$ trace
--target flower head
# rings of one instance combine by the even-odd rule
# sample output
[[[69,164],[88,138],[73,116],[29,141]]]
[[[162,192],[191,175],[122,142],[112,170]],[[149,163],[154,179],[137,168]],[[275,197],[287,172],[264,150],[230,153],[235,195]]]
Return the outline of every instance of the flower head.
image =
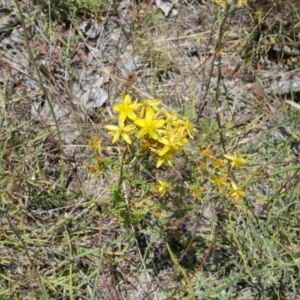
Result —
[[[158,155],[157,168],[159,168],[166,160],[169,166],[173,166],[171,158],[180,150],[186,145],[188,141],[186,137],[181,135],[180,134],[179,132],[173,129],[174,130],[169,130],[165,132],[165,136],[159,139],[158,141],[159,143],[157,148],[151,147],[150,150],[157,155]]]
[[[209,181],[215,186],[216,186],[219,191],[223,191],[228,185],[227,180],[227,175],[222,175],[224,176],[218,175],[214,175],[213,177],[212,175],[210,179],[209,177]]]
[[[159,107],[162,102],[161,100],[142,100],[140,104],[141,104],[141,117],[143,117],[147,111],[153,112],[157,112],[159,109]]]
[[[112,131],[116,131],[115,132],[112,142],[113,143],[117,142],[120,138],[121,137],[129,144],[131,144],[131,140],[128,134],[130,132],[134,130],[135,129],[135,125],[132,124],[130,125],[125,126],[124,122],[123,121],[119,121],[119,126],[112,125],[108,125],[104,127],[107,129]]]
[[[167,126],[172,127],[172,126],[176,126],[176,123],[178,119],[177,113],[176,112],[172,112],[170,113],[166,111],[163,111],[164,115],[165,123],[166,121]]]
[[[221,50],[217,52],[217,57],[220,58],[224,56],[226,54],[222,48]]]
[[[235,182],[231,182],[232,190],[232,192],[230,192],[230,197],[231,195],[234,199],[235,204],[236,203],[238,202],[240,198],[244,198],[246,194],[246,193],[237,186]]]
[[[238,156],[236,151],[234,151],[234,155],[233,156],[229,155],[225,155],[225,153],[223,156],[228,159],[232,161],[231,165],[232,169],[233,167],[237,168],[242,167],[240,166],[248,161],[241,155],[242,156]]]
[[[217,0],[216,2],[218,6],[222,7],[220,8],[225,8],[226,6],[226,1],[224,0]]]
[[[161,119],[155,119],[154,113],[152,110],[152,113],[149,109],[146,113],[145,117],[140,119],[135,120],[135,124],[141,127],[141,128],[138,134],[138,138],[140,138],[147,134],[149,134],[152,139],[157,140],[159,137],[158,133],[158,129],[162,127],[164,125],[165,121]]]
[[[178,121],[174,123],[177,124],[178,128],[182,133],[182,134],[187,133],[187,134],[189,137],[189,138],[193,139],[193,134],[191,133],[197,131],[193,123],[189,121],[189,119],[185,117],[184,119]]]
[[[91,136],[93,137],[90,137],[89,141],[89,145],[90,149],[91,149],[95,151],[101,151],[102,147],[102,141],[99,137],[95,136]]]
[[[213,155],[212,151],[210,149],[211,145],[209,145],[209,146],[205,148],[201,151],[201,155],[206,159],[215,159],[215,157]]]
[[[195,185],[192,185],[191,187],[191,191],[193,195],[196,199],[200,199],[202,196],[204,192],[204,189]]]
[[[138,119],[137,118],[135,111],[136,109],[140,107],[140,104],[135,103],[131,103],[132,101],[131,96],[129,95],[125,95],[123,102],[116,104],[113,107],[114,110],[119,113],[119,120],[123,122],[128,118],[132,120]]]
[[[158,184],[154,187],[154,191],[158,194],[159,194],[160,197],[163,197],[166,193],[170,186],[167,182],[160,180],[158,180]]]
[[[221,170],[225,168],[226,168],[227,164],[226,165],[226,160],[216,159],[218,160],[213,161],[213,167],[216,169],[221,169]]]

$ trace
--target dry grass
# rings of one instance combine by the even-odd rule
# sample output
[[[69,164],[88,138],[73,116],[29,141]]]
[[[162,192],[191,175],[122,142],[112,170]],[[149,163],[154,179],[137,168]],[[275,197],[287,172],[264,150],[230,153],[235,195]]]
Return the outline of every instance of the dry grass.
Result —
[[[0,194],[1,198],[0,231],[0,299],[9,299],[296,299],[299,293],[299,127],[299,110],[283,100],[299,101],[298,92],[291,90],[284,94],[275,89],[269,91],[280,69],[281,79],[298,68],[297,54],[299,12],[294,2],[287,3],[279,1],[249,2],[249,7],[230,12],[222,32],[217,18],[224,14],[214,6],[184,1],[178,6],[178,17],[165,18],[153,3],[139,5],[130,0],[127,15],[119,15],[118,6],[122,1],[101,6],[98,15],[91,13],[88,6],[82,15],[76,4],[69,12],[69,19],[61,19],[66,6],[58,2],[49,22],[49,15],[36,14],[34,6],[26,6],[27,14],[33,16],[38,32],[30,43],[50,102],[53,106],[62,140],[58,138],[55,121],[43,98],[37,75],[24,50],[20,65],[14,64],[20,56],[18,42],[12,43],[1,59],[0,104]],[[129,147],[122,143],[112,144],[110,135],[102,127],[115,122],[112,106],[126,92],[139,99],[163,99],[163,110],[177,112],[192,119],[198,130],[190,144],[174,158],[174,167],[155,168],[156,161],[140,148]],[[102,29],[98,38],[91,41],[78,31],[82,19],[101,22]],[[233,154],[235,149],[246,157],[247,163],[233,170],[222,154]],[[85,93],[75,95],[72,90],[77,83],[83,91],[96,76],[98,81],[89,90],[101,88],[84,103]],[[247,194],[234,204],[231,189],[232,180]],[[93,105],[104,90],[109,92],[105,107],[94,109]],[[159,180],[169,182],[169,190],[161,197],[156,193]],[[88,140],[92,135],[102,139],[101,152],[90,146]],[[227,55],[217,58],[218,38]],[[137,57],[129,69],[126,55]],[[92,50],[108,45],[102,56]],[[225,169],[216,168],[216,160],[224,160]],[[205,158],[203,151],[208,149],[215,158]],[[227,177],[224,183],[215,184],[223,176]],[[222,67],[216,64],[218,59],[222,60]],[[12,28],[20,28],[20,22]]]

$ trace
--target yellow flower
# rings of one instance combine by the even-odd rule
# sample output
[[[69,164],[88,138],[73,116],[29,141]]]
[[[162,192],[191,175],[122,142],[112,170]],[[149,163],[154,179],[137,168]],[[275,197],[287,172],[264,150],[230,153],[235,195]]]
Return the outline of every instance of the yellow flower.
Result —
[[[227,180],[227,176],[225,175],[223,176],[213,176],[210,178],[209,179],[210,182],[218,188],[218,190],[222,191],[226,186],[228,186]]]
[[[123,102],[116,104],[113,107],[114,110],[119,113],[119,120],[123,122],[128,118],[132,120],[138,119],[137,118],[135,111],[139,106],[140,108],[140,104],[135,103],[131,103],[132,100],[130,95],[125,95]]]
[[[175,153],[179,150],[177,144],[178,146],[178,141],[174,136],[167,139],[168,138],[165,138],[161,139],[160,141],[164,146],[159,152],[159,156],[163,156],[169,153]]]
[[[234,151],[234,155],[233,156],[229,155],[225,155],[225,153],[223,156],[228,159],[232,161],[231,165],[232,169],[233,167],[237,168],[242,167],[240,166],[248,161],[242,156],[238,156],[236,151]]]
[[[231,182],[232,187],[233,191],[230,194],[230,196],[234,197],[234,202],[236,203],[238,202],[240,198],[244,198],[246,194],[246,193],[237,186],[235,182]]]
[[[123,121],[119,121],[119,126],[112,125],[108,125],[104,127],[107,129],[112,131],[116,131],[115,132],[112,142],[113,143],[117,142],[120,138],[121,137],[129,144],[131,144],[131,141],[129,135],[127,134],[135,129],[135,125],[132,124],[130,125],[125,126],[124,122]]]
[[[213,155],[211,150],[210,149],[211,146],[209,144],[209,146],[201,151],[201,155],[206,159],[208,158],[212,159],[210,158],[214,159],[215,157]]]
[[[99,137],[95,136],[91,136],[93,137],[90,137],[89,141],[89,145],[90,149],[94,150],[95,151],[101,151],[102,148],[101,143],[102,145],[102,141]]]
[[[247,6],[248,6],[247,0],[238,0],[236,5],[238,6],[236,7]]]
[[[135,120],[135,124],[141,127],[141,128],[138,134],[138,138],[140,138],[147,134],[149,134],[152,139],[156,140],[159,138],[158,133],[158,129],[162,127],[164,125],[165,121],[163,120],[155,119],[154,116],[154,112],[152,112],[148,110],[146,113],[146,114],[145,118],[143,118]]]
[[[160,155],[160,150],[159,150],[152,148],[151,147],[151,151],[157,155],[157,161],[156,168],[159,168],[166,160],[168,164],[168,165],[172,167],[173,165],[171,158],[177,153],[177,150],[175,150],[171,151],[171,150],[167,153],[163,155]]]
[[[163,218],[166,214],[167,213],[163,212],[160,208],[158,211],[157,209],[154,213],[154,216],[158,219],[159,219]]]
[[[173,130],[168,130],[164,132],[164,137],[160,138],[158,141],[161,145],[161,149],[156,152],[159,156],[163,156],[167,154],[173,155],[181,149],[188,143],[188,139],[175,129],[171,129]]]
[[[168,153],[162,156],[159,156],[157,162],[156,168],[158,168],[166,161],[169,166],[172,167],[173,167],[173,163],[171,159],[172,157],[175,153],[174,154],[170,153]]]
[[[221,49],[221,50],[217,52],[217,57],[221,58],[222,57],[227,54],[222,50],[224,49]]]
[[[225,166],[226,168],[226,164],[227,165],[225,160],[223,160],[218,159],[217,161],[216,159],[213,163],[213,167],[216,169],[224,169]]]
[[[188,118],[184,118],[183,120],[178,120],[177,122],[178,126],[178,130],[183,134],[185,131],[192,140],[193,138],[192,131],[197,131],[192,122],[190,122]]]
[[[173,126],[177,120],[178,119],[177,114],[178,113],[174,112],[168,113],[167,111],[163,111],[165,120],[165,122],[168,126],[169,125]]]
[[[221,6],[219,7],[225,8],[226,6],[226,1],[224,0],[217,0],[216,2],[218,6]]]
[[[170,186],[167,182],[159,180],[158,179],[158,184],[154,187],[154,191],[158,194],[159,194],[160,197],[163,197],[166,193]]]
[[[159,109],[159,105],[163,102],[160,100],[142,100],[140,104],[141,106],[141,117],[143,117],[147,111],[154,112],[152,111],[157,112]]]
[[[204,192],[203,188],[200,188],[196,186],[192,186],[191,189],[191,191],[193,195],[196,199],[200,199]]]

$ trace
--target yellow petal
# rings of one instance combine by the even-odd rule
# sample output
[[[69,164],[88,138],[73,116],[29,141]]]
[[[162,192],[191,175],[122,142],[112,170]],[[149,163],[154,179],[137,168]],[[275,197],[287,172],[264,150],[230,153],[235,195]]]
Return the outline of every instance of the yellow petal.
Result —
[[[113,143],[117,142],[120,138],[120,134],[117,130],[113,138],[112,143]]]
[[[143,128],[139,131],[138,135],[138,139],[139,138],[147,134],[148,132],[146,128]]]
[[[121,112],[120,110],[119,117],[119,122],[123,122],[124,123],[127,117],[127,113],[126,112],[122,110]]]
[[[146,122],[145,119],[137,119],[136,121],[135,119],[135,124],[141,127],[145,127],[146,126]]]
[[[158,168],[162,165],[165,160],[166,159],[162,159],[161,157],[159,158],[158,159],[157,163],[156,168]]]
[[[123,103],[127,105],[131,104],[131,96],[127,94],[127,96],[126,94],[123,100]]]
[[[150,129],[149,133],[150,137],[154,139],[155,140],[159,139],[158,138],[158,135],[156,131],[157,130]]]
[[[132,120],[136,120],[137,118],[137,117],[133,110],[128,110],[127,113],[128,118]]]
[[[114,111],[118,112],[122,110],[124,105],[122,104],[124,103],[118,103],[114,105],[113,108]]]
[[[114,125],[106,125],[105,127],[106,129],[115,131],[119,129],[119,127]]]
[[[159,153],[159,156],[163,156],[164,155],[168,153],[166,152],[169,152],[171,148],[169,146],[165,146]]]
[[[124,133],[123,132],[122,137],[128,144],[131,144],[132,143],[130,138],[127,133]]]
[[[152,122],[154,127],[159,128],[163,126],[165,122],[163,121],[165,120],[156,120]]]
[[[123,130],[126,132],[134,131],[133,130],[137,127],[133,124],[126,126]]]
[[[234,191],[238,190],[238,188],[235,182],[231,181],[233,182],[231,182],[232,188]]]
[[[234,158],[234,157],[229,155],[223,154],[224,157],[230,160],[233,160]]]

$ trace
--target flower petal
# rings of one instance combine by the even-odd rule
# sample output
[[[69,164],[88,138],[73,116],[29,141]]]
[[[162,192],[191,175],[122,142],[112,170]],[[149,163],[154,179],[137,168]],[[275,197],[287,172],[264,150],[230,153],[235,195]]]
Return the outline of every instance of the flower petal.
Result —
[[[120,132],[118,131],[117,130],[113,138],[112,143],[113,143],[117,142],[120,138]]]
[[[137,118],[136,114],[135,113],[132,109],[128,109],[126,114],[128,118],[132,120],[136,120]]]
[[[122,138],[129,144],[131,144],[132,143],[130,138],[128,134],[124,132],[122,134]]]
[[[124,104],[129,105],[131,104],[131,100],[132,100],[130,95],[126,94],[124,97],[123,102]]]
[[[141,127],[145,127],[146,126],[146,122],[145,119],[136,119],[135,122],[135,124]]]
[[[106,125],[105,127],[106,129],[115,131],[119,129],[119,127],[114,125]]]

